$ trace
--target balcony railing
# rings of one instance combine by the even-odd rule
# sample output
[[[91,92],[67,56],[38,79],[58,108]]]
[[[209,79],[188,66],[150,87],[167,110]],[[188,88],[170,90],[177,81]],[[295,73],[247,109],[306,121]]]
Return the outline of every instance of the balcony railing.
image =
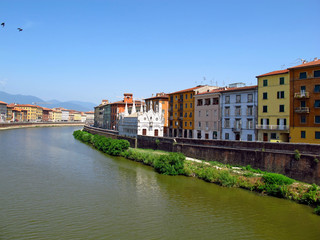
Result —
[[[294,94],[294,98],[300,99],[303,98],[309,98],[309,92],[298,92]]]
[[[269,130],[289,130],[289,126],[283,125],[256,125],[256,129]]]
[[[309,107],[297,107],[296,109],[295,107],[295,112],[298,113],[309,113]]]
[[[241,130],[241,125],[237,125],[236,127],[235,125],[233,129],[232,127],[232,131],[235,132],[240,132]]]

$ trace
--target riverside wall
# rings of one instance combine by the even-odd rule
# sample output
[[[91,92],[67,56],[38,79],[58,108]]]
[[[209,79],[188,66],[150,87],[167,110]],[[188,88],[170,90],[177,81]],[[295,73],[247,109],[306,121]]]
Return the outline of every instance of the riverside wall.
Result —
[[[172,152],[180,152],[189,157],[195,158],[208,161],[218,161],[227,164],[245,166],[250,165],[254,168],[270,172],[280,173],[297,180],[309,183],[315,183],[320,185],[320,145],[312,144],[282,143],[256,142],[213,140],[186,139],[182,138],[168,138],[141,136],[140,135],[136,138],[131,138],[120,136],[114,131],[108,131],[85,126],[84,130],[94,134],[99,134],[108,137],[125,139],[130,142],[131,147],[154,149],[162,150]],[[296,158],[296,149],[300,153],[300,158]]]

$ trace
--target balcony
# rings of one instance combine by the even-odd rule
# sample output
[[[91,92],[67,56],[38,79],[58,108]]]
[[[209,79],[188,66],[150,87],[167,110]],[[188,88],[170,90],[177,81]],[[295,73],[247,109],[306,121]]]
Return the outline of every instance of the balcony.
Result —
[[[236,126],[233,128],[232,129],[233,132],[240,132],[241,130],[241,125],[237,125],[239,126]]]
[[[289,126],[283,125],[256,125],[256,129],[263,130],[283,130],[287,131],[289,130]]]
[[[309,98],[309,92],[298,92],[294,94],[294,98],[299,99],[305,98]]]
[[[309,107],[298,107],[296,108],[295,109],[295,113],[309,113]]]

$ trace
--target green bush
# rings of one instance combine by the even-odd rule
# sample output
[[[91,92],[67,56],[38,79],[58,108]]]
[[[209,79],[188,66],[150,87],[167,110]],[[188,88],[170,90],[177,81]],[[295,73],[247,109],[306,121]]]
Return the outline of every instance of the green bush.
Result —
[[[297,149],[293,152],[295,152],[295,155],[294,156],[296,160],[300,160],[301,156],[301,155],[298,149]]]
[[[155,160],[154,165],[155,170],[160,173],[162,174],[169,175],[175,175],[184,174],[184,163],[185,157],[183,154],[179,153],[170,153],[167,155],[160,155],[160,157],[159,158]]]
[[[293,183],[294,181],[294,180],[281,174],[271,173],[267,173],[263,175],[264,181],[266,185],[289,185]]]
[[[312,184],[310,188],[304,193],[303,194],[302,196],[299,200],[298,199],[299,203],[310,205],[317,205],[315,204],[320,203],[320,199],[318,197],[318,186],[314,184]]]
[[[83,142],[92,144],[93,146],[99,150],[104,152],[110,155],[117,156],[118,156],[123,152],[129,148],[130,144],[127,140],[122,140],[107,138],[103,136],[97,135],[93,135],[87,132],[82,131],[80,130],[76,130],[78,131],[74,131],[73,136],[77,139]]]
[[[232,187],[236,185],[237,183],[237,178],[229,173],[228,171],[221,171],[219,172],[219,176],[218,178],[220,179],[218,179],[221,185],[227,187]]]

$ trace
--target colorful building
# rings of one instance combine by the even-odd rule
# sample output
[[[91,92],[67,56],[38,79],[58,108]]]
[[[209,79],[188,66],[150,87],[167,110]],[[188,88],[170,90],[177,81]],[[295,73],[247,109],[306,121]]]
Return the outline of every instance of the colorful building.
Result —
[[[31,122],[35,122],[38,121],[38,116],[40,111],[36,105],[26,104],[16,104],[13,106],[17,109],[23,110],[27,110],[27,121]],[[42,119],[42,116],[41,117]]]
[[[210,92],[199,93],[194,96],[195,100],[194,115],[194,132],[193,137],[200,139],[220,139],[221,124],[221,120],[220,101],[221,91],[227,88],[219,88],[210,91]]]
[[[290,110],[290,85],[289,70],[279,70],[257,76],[258,86],[258,121],[257,125],[258,133],[258,141],[285,142],[289,142],[289,132]]]
[[[6,122],[7,116],[7,103],[6,103],[2,101],[0,101],[0,123]]]
[[[203,85],[199,85],[199,86],[179,91],[168,94],[169,96],[169,128],[168,137],[176,137],[193,138],[194,122],[194,95],[199,93],[206,92],[210,92],[208,91],[218,88],[213,86]]]
[[[164,134],[166,134],[168,130],[168,118],[169,100],[169,96],[166,94],[162,92],[163,93],[156,93],[156,95],[149,98],[143,99],[145,100],[146,108],[147,113],[151,108],[151,105],[154,112],[157,112],[160,106],[159,104],[161,103],[162,108],[162,112],[164,121]]]
[[[52,109],[43,107],[42,110],[43,108],[43,113],[42,120],[43,122],[47,122],[52,121],[51,116],[52,118],[52,114],[49,113],[52,112]]]
[[[107,100],[102,100],[101,104],[97,105],[99,106],[94,107],[94,127],[103,128],[104,124],[104,107],[108,105],[109,103],[109,101]]]
[[[53,111],[49,114],[53,114],[51,116],[52,121],[55,122],[60,122],[62,118],[62,112],[59,110],[51,110]]]
[[[221,132],[221,139],[226,140],[256,141],[257,105],[258,107],[257,99],[258,91],[256,85],[254,86],[238,87],[234,87],[221,91],[221,105],[220,103],[221,111],[221,121],[222,125]]]
[[[320,144],[320,60],[316,59],[313,61],[304,63],[300,65],[289,68],[290,74],[290,100],[291,104],[290,113],[290,141],[292,142],[313,143]]]

